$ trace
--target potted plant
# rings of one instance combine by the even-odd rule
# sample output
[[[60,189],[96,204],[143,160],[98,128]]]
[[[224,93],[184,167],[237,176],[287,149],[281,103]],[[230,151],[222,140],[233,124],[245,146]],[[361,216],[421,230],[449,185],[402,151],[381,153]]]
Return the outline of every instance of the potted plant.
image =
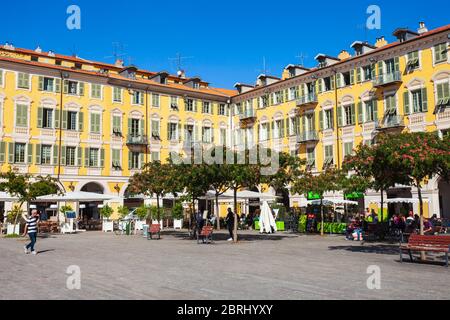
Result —
[[[182,204],[179,202],[177,202],[172,209],[172,213],[173,223],[174,229],[182,229],[184,213]]]
[[[18,218],[19,219],[23,212],[21,208],[17,205],[15,205],[12,210],[8,212],[7,217],[7,235],[19,235],[20,233],[20,223],[17,223]]]
[[[65,205],[61,207],[60,208],[60,212],[64,218],[64,220],[60,223],[60,227],[61,233],[70,233],[74,231],[73,219],[68,222],[66,220],[66,212],[70,212],[74,210],[73,209],[70,205]]]
[[[109,217],[110,218],[114,212],[114,211],[109,205],[105,205],[101,208],[100,212],[103,219],[102,227],[102,231],[104,232],[113,231],[113,221],[110,221]]]
[[[161,207],[158,211],[158,207],[155,206],[151,206],[150,209],[151,216],[152,220],[152,224],[159,224],[162,230],[163,224],[163,219],[162,221],[163,215],[163,211]]]

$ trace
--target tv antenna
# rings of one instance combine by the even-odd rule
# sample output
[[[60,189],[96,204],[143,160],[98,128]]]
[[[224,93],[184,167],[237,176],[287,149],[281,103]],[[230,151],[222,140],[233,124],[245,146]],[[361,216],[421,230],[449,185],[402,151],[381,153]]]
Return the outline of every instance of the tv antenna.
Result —
[[[168,59],[172,64],[172,70],[173,68],[173,63],[177,64],[176,65],[176,71],[178,72],[182,72],[186,71],[183,68],[183,60],[191,59],[195,57],[189,56],[183,56],[179,53],[177,53],[175,58],[168,58]]]
[[[304,64],[304,60],[308,58],[309,57],[302,52],[299,52],[301,53],[294,57],[300,60],[300,66],[302,66],[303,68]]]
[[[113,50],[113,54],[110,56],[103,57],[106,59],[114,58],[114,61],[121,59],[126,56],[126,53],[124,51],[124,47],[126,46],[119,42],[112,42]]]
[[[364,31],[364,40],[365,38],[364,42],[368,42],[368,34],[369,30],[366,23],[362,23],[364,24],[358,24],[357,27],[359,29],[363,29]]]
[[[267,67],[266,59],[264,55],[263,60],[263,68],[260,70],[256,70],[259,72],[264,75],[267,75],[270,71]]]

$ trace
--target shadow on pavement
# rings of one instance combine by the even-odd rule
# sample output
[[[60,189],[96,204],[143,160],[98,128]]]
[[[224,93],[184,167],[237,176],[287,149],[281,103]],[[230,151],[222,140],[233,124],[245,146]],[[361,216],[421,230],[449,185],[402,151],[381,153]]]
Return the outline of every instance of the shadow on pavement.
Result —
[[[363,253],[373,253],[378,254],[395,255],[399,255],[399,249],[398,245],[394,246],[395,245],[373,244],[362,244],[361,245],[357,245],[335,246],[328,246],[329,250],[344,250],[352,252]]]
[[[286,238],[291,238],[294,236],[287,236],[280,233],[270,234],[247,234],[249,233],[240,234],[238,231],[238,240],[241,241],[278,241],[282,240]],[[177,231],[164,231],[161,236],[171,236],[175,237],[179,239],[186,240],[196,241],[196,239],[191,239],[187,232]],[[229,234],[221,232],[219,233],[213,233],[213,241],[225,241],[229,238]]]

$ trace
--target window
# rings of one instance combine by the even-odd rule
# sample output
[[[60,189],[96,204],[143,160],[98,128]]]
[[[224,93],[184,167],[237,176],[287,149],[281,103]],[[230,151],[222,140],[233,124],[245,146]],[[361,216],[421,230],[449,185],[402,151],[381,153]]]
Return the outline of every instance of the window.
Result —
[[[122,93],[123,92],[121,88],[117,87],[113,87],[113,102],[120,103],[122,103],[123,100],[121,99],[123,98]]]
[[[131,119],[131,127],[129,128],[130,132],[130,135],[134,137],[137,137],[141,135],[140,122],[142,121],[139,119]]]
[[[39,77],[39,89],[40,91],[53,92],[59,92],[60,90],[60,79],[58,79],[58,89],[56,89],[55,80],[54,78],[43,77]]]
[[[419,57],[419,51],[414,51],[407,54],[407,67],[408,71],[411,71],[416,69],[419,68],[420,64]]]
[[[299,90],[298,86],[296,87],[291,87],[289,90],[289,100],[293,100],[298,99],[299,95]]]
[[[151,154],[151,161],[154,162],[160,161],[160,152],[158,152],[152,151]]]
[[[65,80],[64,83],[64,93],[71,95],[78,95],[80,96],[84,95],[84,83],[75,81]]]
[[[25,73],[18,73],[18,77],[17,86],[19,89],[30,89],[30,75]]]
[[[269,103],[269,100],[267,95],[263,95],[265,96],[260,97],[260,104],[261,108],[265,108],[268,107]]]
[[[260,126],[260,141],[265,141],[269,139],[269,127],[268,123],[262,123]]]
[[[40,160],[40,164],[45,165],[50,165],[51,163],[52,150],[52,146],[50,145],[41,145],[41,150],[40,154],[41,154]]]
[[[362,103],[364,108],[364,110],[360,110],[360,112],[364,113],[364,117],[362,122],[370,122],[378,120],[376,119],[377,109],[376,111],[377,106],[376,101],[375,99],[372,100],[366,101]]]
[[[113,121],[113,134],[117,136],[121,136],[122,134],[121,116],[113,115],[112,119]]]
[[[203,100],[203,104],[202,113],[211,114],[211,106],[210,102],[204,101]]]
[[[138,152],[130,152],[130,157],[129,161],[130,167],[129,169],[135,169],[133,170],[140,169],[140,162],[141,154]]]
[[[212,128],[210,127],[202,127],[202,142],[207,143],[211,143],[212,141]]]
[[[220,128],[220,145],[226,145],[227,139],[227,130],[224,128]]]
[[[389,95],[385,97],[385,109],[386,115],[396,115],[397,113],[396,98],[394,93],[393,95]]]
[[[435,64],[443,62],[446,62],[448,58],[448,54],[447,43],[443,43],[436,45],[434,48],[434,62]]]
[[[28,107],[27,105],[23,105],[19,104],[17,105],[16,106],[16,127],[28,127]]]
[[[144,93],[140,91],[134,91],[133,93],[132,104],[137,105],[143,105],[144,103]]]
[[[97,148],[89,148],[89,167],[98,167],[99,165],[99,149]]]
[[[160,122],[157,120],[151,120],[151,127],[152,137],[156,139],[160,139]]]
[[[31,61],[36,62],[40,61],[39,60],[38,56],[31,56]]]
[[[226,115],[226,105],[224,104],[219,104],[219,106],[218,111],[219,115]]]
[[[313,147],[308,147],[307,150],[307,160],[306,164],[308,168],[314,168],[315,166],[315,148]]]
[[[111,154],[112,162],[112,166],[114,170],[121,170],[121,150],[119,149],[111,149],[112,156]]]
[[[328,91],[332,90],[332,82],[330,77],[328,77],[323,79],[324,91]]]
[[[325,151],[324,166],[328,166],[333,164],[334,163],[333,150],[333,145],[327,145],[329,146],[325,146]]]
[[[170,105],[172,109],[178,110],[178,97],[176,96],[171,96],[170,101]]]
[[[169,123],[168,126],[168,140],[173,141],[179,140],[178,139],[178,124],[176,123]]]
[[[98,84],[91,84],[91,98],[97,99],[101,99],[102,97],[102,85]]]
[[[353,142],[348,142],[344,143],[344,157],[352,155],[353,151]]]
[[[448,106],[450,101],[450,83],[448,82],[443,82],[445,83],[440,83],[436,85],[437,99],[436,105],[442,107]]]
[[[100,129],[101,121],[100,119],[101,117],[99,113],[91,113],[91,121],[90,132],[98,134],[101,133]]]
[[[72,111],[68,111],[67,114],[67,130],[76,131],[77,129],[77,112]]]
[[[423,105],[422,94],[422,90],[416,90],[411,92],[412,109],[414,113],[421,112],[423,111]]]
[[[153,93],[152,96],[152,107],[156,107],[159,108],[160,106],[160,95],[158,94]]]
[[[184,129],[185,131],[184,135],[185,139],[185,142],[188,144],[194,141],[194,131],[195,129],[193,125],[185,125]]]
[[[60,59],[56,60],[55,61],[55,65],[61,66],[62,64],[62,60],[58,60]]]
[[[324,129],[331,129],[334,127],[333,120],[334,119],[333,114],[333,109],[327,109],[329,110],[324,110]]]
[[[351,85],[351,81],[350,81],[351,79],[350,72],[346,72],[345,74],[344,72],[342,76],[343,80],[344,86],[349,86]],[[354,70],[350,71],[353,72],[353,71]]]
[[[187,99],[186,104],[186,111],[194,112],[194,100],[192,99]]]
[[[43,111],[42,124],[42,128],[53,128],[53,114],[54,110],[53,109],[49,109],[43,108],[42,111]]]
[[[372,66],[368,65],[370,66],[365,66],[363,67],[363,71],[364,81],[372,80],[374,75],[374,71],[373,66]]]
[[[25,154],[26,144],[22,143],[15,143],[14,146],[14,163],[25,163]]]
[[[344,113],[344,125],[348,125],[347,126],[355,124],[354,104],[350,105],[348,105],[343,107]]]
[[[77,148],[75,147],[66,147],[66,161],[65,165],[68,166],[75,166],[76,164],[76,154]]]

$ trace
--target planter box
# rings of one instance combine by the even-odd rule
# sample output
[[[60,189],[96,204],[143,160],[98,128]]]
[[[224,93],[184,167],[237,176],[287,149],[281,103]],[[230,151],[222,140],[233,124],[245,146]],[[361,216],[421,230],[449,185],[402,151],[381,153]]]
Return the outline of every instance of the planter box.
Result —
[[[285,231],[285,225],[284,221],[277,221],[276,224],[277,227],[277,231]],[[259,221],[255,221],[254,228],[259,231],[260,229]]]
[[[143,230],[143,227],[145,223],[145,221],[139,221],[139,220],[135,222],[135,230]]]
[[[74,223],[73,219],[69,219],[69,222],[65,223],[61,223],[60,225],[61,233],[63,234],[70,233],[74,233]]]
[[[105,232],[113,232],[113,225],[114,227],[113,221],[103,221],[102,226],[102,231]]]
[[[15,234],[19,235],[20,233],[20,224],[15,225],[15,229],[14,226],[14,224],[8,224],[7,227],[7,235],[11,235]]]
[[[182,229],[183,221],[183,219],[178,219],[180,220],[174,220],[173,223],[174,229]]]

